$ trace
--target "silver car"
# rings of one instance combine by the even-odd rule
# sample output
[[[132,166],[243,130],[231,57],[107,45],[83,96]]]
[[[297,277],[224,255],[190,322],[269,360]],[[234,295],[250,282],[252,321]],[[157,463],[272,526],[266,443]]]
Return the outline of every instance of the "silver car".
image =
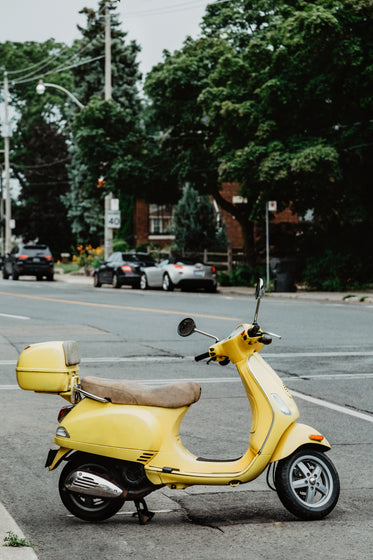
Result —
[[[175,288],[188,289],[204,289],[209,292],[215,292],[217,288],[216,272],[215,267],[200,263],[196,263],[189,259],[172,257],[162,261],[154,266],[148,267],[142,271],[140,279],[140,287],[143,291],[149,288],[162,288],[166,291],[171,291]]]

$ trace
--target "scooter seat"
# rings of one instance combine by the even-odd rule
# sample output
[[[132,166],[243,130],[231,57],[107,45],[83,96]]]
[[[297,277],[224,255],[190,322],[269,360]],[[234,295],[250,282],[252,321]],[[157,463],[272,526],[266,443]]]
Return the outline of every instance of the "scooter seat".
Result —
[[[201,388],[199,384],[195,382],[183,382],[154,387],[149,386],[126,380],[116,380],[89,376],[81,379],[81,388],[86,392],[92,395],[110,400],[113,404],[120,404],[161,407],[166,408],[176,408],[184,406],[188,406],[199,400],[201,392]]]

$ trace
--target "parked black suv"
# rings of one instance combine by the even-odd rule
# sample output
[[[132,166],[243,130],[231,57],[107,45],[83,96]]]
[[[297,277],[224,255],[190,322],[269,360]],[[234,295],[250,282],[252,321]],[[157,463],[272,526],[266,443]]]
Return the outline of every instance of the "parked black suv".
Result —
[[[103,284],[110,284],[115,288],[119,288],[123,285],[129,285],[137,289],[140,285],[140,278],[142,268],[156,265],[154,259],[146,253],[130,253],[114,252],[99,268],[94,271],[93,280],[94,287],[99,287]]]
[[[36,276],[37,280],[41,280],[44,276],[48,280],[52,281],[54,277],[54,266],[53,257],[49,248],[46,244],[33,244],[19,245],[13,248],[10,254],[4,259],[3,270],[3,278],[8,279],[10,275],[14,280],[18,280],[19,276],[24,275],[29,275]]]

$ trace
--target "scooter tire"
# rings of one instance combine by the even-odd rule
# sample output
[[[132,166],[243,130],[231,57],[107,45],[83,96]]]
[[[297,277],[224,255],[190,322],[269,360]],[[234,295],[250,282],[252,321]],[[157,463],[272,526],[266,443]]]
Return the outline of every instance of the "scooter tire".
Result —
[[[340,490],[339,476],[334,465],[324,452],[308,447],[304,447],[297,450],[288,457],[279,461],[276,468],[275,477],[275,485],[280,500],[287,510],[302,520],[318,520],[323,518],[333,510],[338,501]]]
[[[65,483],[71,472],[78,470],[86,470],[105,475],[114,481],[118,478],[110,460],[105,459],[98,456],[81,453],[76,453],[63,469],[59,481],[59,491],[61,499],[65,507],[75,516],[85,521],[92,522],[97,522],[105,520],[116,514],[121,508],[125,502],[125,498],[115,498],[111,499],[95,497],[72,492],[66,488]]]

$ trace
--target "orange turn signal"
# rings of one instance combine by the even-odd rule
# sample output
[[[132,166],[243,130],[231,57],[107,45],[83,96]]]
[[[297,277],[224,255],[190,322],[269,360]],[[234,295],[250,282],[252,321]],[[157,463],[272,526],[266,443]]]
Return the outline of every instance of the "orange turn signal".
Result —
[[[322,441],[324,438],[324,436],[317,434],[311,434],[309,437],[309,439],[316,441]]]

